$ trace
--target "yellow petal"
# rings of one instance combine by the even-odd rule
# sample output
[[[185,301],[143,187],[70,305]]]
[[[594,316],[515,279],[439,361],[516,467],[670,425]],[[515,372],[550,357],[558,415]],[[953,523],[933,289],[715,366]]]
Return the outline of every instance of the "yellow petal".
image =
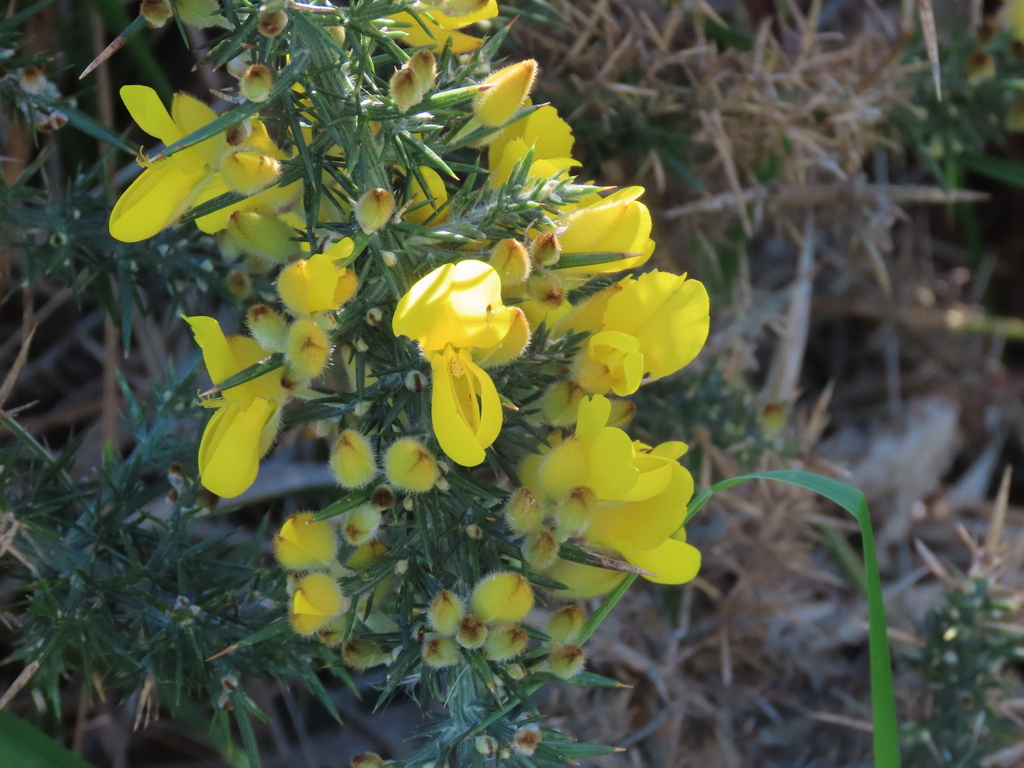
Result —
[[[197,99],[185,93],[179,92],[173,98],[171,108],[171,116],[184,135],[194,133],[216,119],[216,115],[211,108]],[[218,162],[220,149],[226,149],[225,133],[222,132],[195,145],[195,149],[211,167],[216,168]]]
[[[211,317],[201,316],[184,317],[189,324],[193,332],[196,342],[202,350],[205,365],[212,381],[216,384],[238,373],[241,369],[236,362],[232,349],[217,320]]]
[[[618,585],[627,574],[623,572],[603,569],[563,560],[559,560],[552,570],[545,575],[565,585],[568,589],[554,591],[555,594],[566,599],[585,599],[605,594]]]
[[[245,409],[236,403],[230,403],[216,411],[204,431],[199,450],[199,467],[202,484],[209,490],[221,497],[230,498],[237,496],[251,486],[258,472],[260,434],[275,408],[271,402],[263,399],[256,399]]]
[[[619,544],[623,541],[638,549],[650,549],[671,536],[682,526],[685,519],[687,504],[693,493],[693,479],[689,472],[680,465],[674,464],[671,480],[663,492],[649,499],[623,504],[603,504],[594,512],[587,533],[588,539],[600,544],[620,549]]]
[[[582,445],[588,450],[593,445],[601,431],[605,428],[611,413],[611,403],[608,398],[600,394],[596,394],[588,398],[581,400],[578,409],[576,432]]]
[[[627,493],[636,483],[639,477],[639,472],[632,464],[634,453],[632,441],[624,431],[616,428],[606,428],[601,430],[587,454],[585,485],[589,486],[600,500]]]
[[[477,466],[485,460],[485,448],[490,446],[499,434],[503,417],[499,398],[492,379],[474,363],[466,351],[455,352],[448,346],[443,353],[431,357],[433,376],[431,419],[438,442],[447,455],[462,466]]]
[[[602,252],[606,251],[633,255],[603,264],[560,270],[564,274],[587,274],[601,272],[614,272],[637,267],[645,263],[653,251],[653,241],[649,240],[652,225],[649,209],[643,204],[629,197],[637,195],[636,188],[628,188],[605,199],[578,208],[567,215],[562,222],[564,229],[558,232],[563,253]]]
[[[167,146],[183,137],[184,133],[171,117],[156,91],[150,87],[138,85],[125,85],[120,90],[120,95],[132,118],[139,127],[148,134],[157,138]]]
[[[674,373],[690,362],[699,352],[706,340],[709,328],[709,298],[706,290],[700,282],[663,272],[652,271],[629,283],[617,294],[609,300],[604,319],[604,329],[629,333],[639,338],[646,372],[656,379]]]
[[[110,215],[109,228],[112,237],[123,242],[139,242],[155,235],[178,219],[189,207],[208,179],[208,171],[203,169],[191,174],[182,174],[172,158],[159,161],[146,168],[143,172],[119,198]]]
[[[469,52],[482,45],[482,40],[457,31],[446,29],[425,14],[419,16],[422,25],[410,14],[406,12],[400,12],[389,17],[395,24],[396,29],[400,29],[404,34],[400,41],[412,47],[425,46],[437,54],[443,50],[448,39],[452,39],[452,53],[459,54]],[[434,16],[441,17],[445,15],[441,12],[436,12]]]
[[[611,545],[620,551],[629,563],[656,575],[652,577],[643,577],[653,582],[664,584],[681,584],[692,580],[698,573],[701,563],[701,553],[691,545],[671,538],[654,548],[643,550],[634,548],[626,539],[615,542]]]
[[[418,281],[399,301],[393,321],[393,330],[396,335],[405,335],[418,341],[425,352],[440,350],[450,344],[455,347],[490,347],[500,342],[510,330],[512,319],[511,311],[502,304],[500,276],[489,264],[476,260],[467,260],[453,264],[445,264]]]
[[[404,219],[412,223],[422,225],[426,223],[429,218],[431,227],[446,222],[448,215],[447,208],[435,215],[436,211],[444,205],[448,199],[447,192],[443,180],[437,172],[426,166],[420,166],[419,171],[426,184],[430,195],[425,194],[416,176],[412,175],[410,183],[409,207],[416,210],[409,210],[403,215]]]

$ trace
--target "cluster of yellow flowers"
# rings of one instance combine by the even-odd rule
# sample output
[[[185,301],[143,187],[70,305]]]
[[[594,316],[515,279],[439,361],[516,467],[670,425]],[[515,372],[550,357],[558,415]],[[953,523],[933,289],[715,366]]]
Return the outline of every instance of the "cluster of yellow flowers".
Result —
[[[214,111],[193,97],[178,93],[168,111],[150,88],[126,86],[121,96],[139,127],[168,146],[200,130],[203,140],[152,161],[115,205],[109,231],[121,241],[151,238],[196,206],[224,197],[231,203],[195,218],[200,231],[214,235],[228,258],[246,257],[250,271],[273,278],[279,309],[265,300],[247,307],[247,335],[225,335],[214,317],[188,317],[215,388],[201,403],[215,410],[203,434],[197,458],[202,485],[220,496],[235,497],[250,487],[280,428],[282,409],[290,399],[321,400],[313,384],[328,371],[344,333],[362,323],[387,342],[406,361],[403,396],[384,395],[388,426],[365,418],[368,408],[349,407],[342,418],[314,423],[312,433],[331,440],[330,469],[351,502],[337,516],[304,511],[289,517],[274,540],[275,555],[290,574],[290,622],[295,632],[341,648],[345,663],[359,669],[387,662],[400,648],[383,648],[367,634],[394,632],[394,620],[382,607],[398,593],[404,560],[390,561],[388,528],[451,493],[462,469],[480,466],[501,437],[508,407],[547,436],[523,461],[504,510],[506,541],[519,541],[520,559],[486,566],[479,576],[427,592],[423,606],[422,663],[433,670],[453,666],[470,650],[502,664],[513,678],[527,673],[516,661],[530,640],[521,623],[534,606],[534,592],[524,572],[544,575],[560,597],[588,597],[613,589],[631,566],[609,571],[559,557],[573,541],[608,562],[620,557],[652,581],[679,584],[694,577],[701,561],[682,528],[694,481],[678,461],[687,448],[677,441],[648,447],[623,431],[636,409],[628,399],[645,381],[672,375],[695,358],[709,334],[709,297],[700,282],[658,270],[637,273],[653,256],[652,223],[639,186],[613,191],[587,187],[566,202],[551,202],[518,231],[467,238],[448,192],[458,187],[431,167],[399,162],[373,177],[380,186],[356,190],[339,146],[326,153],[345,183],[324,169],[316,232],[308,232],[303,182],[282,183],[282,168],[296,163],[297,148],[324,138],[314,114],[316,94],[296,84],[289,95],[300,107],[291,142],[276,143],[259,117],[213,133]],[[528,59],[494,71],[476,85],[470,109],[451,133],[455,143],[485,150],[488,177],[479,194],[499,195],[514,187],[542,192],[572,186],[573,132],[554,107],[529,102],[538,64]],[[458,30],[497,14],[495,0],[447,0],[442,5],[417,4],[382,21],[416,51],[394,71],[375,106],[402,121],[417,107],[429,120],[440,60],[475,50],[482,42]],[[566,679],[583,668],[583,611],[569,605],[551,615],[547,624],[546,669]],[[242,98],[266,100],[275,77],[264,63],[235,63]],[[500,390],[508,371],[527,363],[546,384],[524,400],[521,392]],[[409,403],[426,389],[429,368],[429,428]],[[281,35],[289,19],[259,17],[261,35]],[[556,344],[575,351],[572,360],[533,362]],[[155,25],[163,12],[161,1],[142,4]],[[362,379],[396,375],[363,365]],[[422,251],[401,246],[411,226]],[[356,337],[345,349],[367,352],[366,342]],[[207,22],[215,18],[216,3],[200,15]],[[457,230],[457,248],[442,245]],[[377,288],[393,285],[390,300]],[[343,42],[344,29],[329,34]]]

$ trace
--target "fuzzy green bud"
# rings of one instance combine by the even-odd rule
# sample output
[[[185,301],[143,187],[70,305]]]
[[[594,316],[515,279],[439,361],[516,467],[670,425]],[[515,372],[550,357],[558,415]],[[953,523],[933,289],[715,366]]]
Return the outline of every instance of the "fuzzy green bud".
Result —
[[[558,502],[555,513],[555,524],[556,534],[560,537],[567,538],[581,535],[588,527],[596,505],[596,496],[593,490],[585,486],[580,486],[573,489]]]
[[[446,637],[434,636],[426,638],[423,645],[422,656],[424,662],[427,666],[437,669],[453,666],[461,660],[461,653],[458,646],[452,638]]]
[[[419,493],[429,491],[437,482],[440,475],[436,459],[416,438],[402,438],[391,445],[385,454],[384,463],[385,472],[390,483],[399,489]]]
[[[288,16],[286,12],[282,10],[275,11],[265,11],[260,13],[257,22],[257,29],[260,34],[266,37],[275,37],[281,34],[288,24]]]
[[[580,673],[585,665],[586,658],[583,648],[577,645],[568,644],[557,646],[551,651],[547,659],[547,665],[550,671],[561,679],[568,680]]]
[[[572,643],[578,640],[583,630],[585,622],[585,617],[582,610],[574,605],[567,605],[554,612],[548,619],[545,630],[552,639],[561,643]]]
[[[306,378],[318,377],[326,368],[331,348],[330,342],[325,332],[316,322],[308,318],[299,318],[290,326],[285,349],[285,357],[289,366],[300,375]]]
[[[405,66],[415,73],[420,83],[421,91],[423,94],[433,87],[436,77],[437,69],[435,56],[428,50],[422,49],[413,54]]]
[[[486,759],[493,757],[498,752],[498,742],[492,737],[486,734],[475,737],[474,746],[477,753],[481,755]]]
[[[275,78],[273,71],[264,64],[254,64],[248,69],[240,80],[240,92],[247,99],[254,102],[263,102],[269,97]]]
[[[364,504],[346,513],[342,530],[345,539],[350,545],[358,547],[375,538],[382,521],[382,513],[368,504]]]
[[[235,211],[228,217],[227,233],[245,253],[278,261],[284,261],[299,252],[298,243],[294,241],[292,229],[275,214],[255,211]]]
[[[474,612],[486,623],[507,622],[515,622],[525,617],[533,607],[534,597],[532,588],[524,575],[513,572],[496,572],[489,575],[479,582],[474,589],[471,601]]]
[[[401,112],[406,112],[422,100],[422,90],[419,78],[415,71],[407,67],[402,67],[393,74],[389,83],[389,92],[396,105]]]
[[[465,604],[459,597],[447,590],[442,590],[436,594],[427,611],[427,623],[441,636],[453,636],[458,632],[460,623],[465,615]]]
[[[528,636],[525,630],[517,624],[504,624],[490,628],[484,646],[484,653],[487,658],[493,661],[508,661],[521,655],[526,649],[528,642]]]
[[[542,529],[528,535],[523,545],[523,553],[527,563],[540,572],[546,571],[555,565],[558,555],[560,543],[554,532],[548,529]]]
[[[558,263],[561,252],[561,247],[557,236],[552,232],[546,232],[538,236],[531,244],[530,253],[533,263],[539,266],[546,267],[551,267]]]
[[[529,725],[517,730],[513,737],[512,746],[513,750],[517,753],[526,756],[533,755],[542,740],[542,736],[538,727],[534,725]]]
[[[375,452],[368,438],[357,430],[347,429],[341,432],[331,452],[329,463],[333,474],[344,488],[351,489],[362,487],[371,481],[377,473],[377,465]]]
[[[355,755],[350,762],[350,768],[384,768],[385,763],[381,756],[372,752],[366,752]]]
[[[504,519],[510,530],[517,536],[523,536],[538,530],[542,527],[544,513],[534,494],[528,488],[522,487],[512,493],[504,509]]]
[[[355,219],[365,234],[371,234],[387,224],[395,209],[395,203],[394,198],[388,190],[380,188],[368,190],[358,201],[355,208]]]
[[[498,274],[503,287],[510,287],[521,286],[532,273],[533,263],[529,253],[523,244],[517,240],[509,238],[498,241],[492,248],[489,260],[490,264]]]
[[[459,624],[456,640],[463,648],[472,649],[480,648],[485,642],[487,638],[488,632],[487,628],[483,621],[477,616],[471,614],[464,617]]]
[[[345,643],[342,649],[342,657],[345,663],[354,669],[361,671],[383,663],[386,659],[386,655],[374,641],[364,638],[354,638]]]
[[[540,410],[546,421],[553,426],[560,427],[569,427],[576,423],[580,403],[587,391],[574,382],[570,381],[558,381],[546,390],[540,401]]]
[[[158,28],[163,26],[167,21],[173,17],[173,11],[168,0],[143,0],[139,9],[139,13],[146,21],[151,28]]]

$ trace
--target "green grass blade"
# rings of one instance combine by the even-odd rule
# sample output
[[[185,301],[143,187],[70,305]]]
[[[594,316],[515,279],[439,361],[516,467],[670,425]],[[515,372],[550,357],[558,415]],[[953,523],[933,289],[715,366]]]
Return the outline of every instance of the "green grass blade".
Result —
[[[782,470],[778,471],[753,473],[717,483],[694,498],[689,505],[686,520],[690,520],[715,492],[727,489],[750,479],[766,479],[784,482],[813,491],[836,503],[855,517],[860,526],[864,556],[864,581],[867,594],[869,619],[869,646],[875,764],[876,768],[899,768],[900,760],[894,690],[881,581],[878,567],[873,534],[866,498],[861,491],[835,479],[802,471]]]

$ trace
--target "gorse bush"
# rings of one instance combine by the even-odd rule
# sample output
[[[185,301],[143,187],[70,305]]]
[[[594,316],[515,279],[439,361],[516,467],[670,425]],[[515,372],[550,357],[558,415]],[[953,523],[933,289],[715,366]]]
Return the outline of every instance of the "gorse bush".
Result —
[[[59,680],[73,670],[101,673],[123,689],[150,691],[175,712],[185,697],[206,695],[214,707],[210,733],[233,760],[232,712],[251,766],[259,762],[245,675],[297,676],[333,711],[320,676],[386,666],[376,706],[407,690],[438,712],[403,765],[558,765],[610,751],[548,730],[530,695],[547,682],[613,687],[615,682],[587,670],[583,644],[636,576],[664,584],[683,584],[697,575],[701,554],[687,542],[684,526],[694,488],[681,441],[647,445],[628,434],[640,384],[671,376],[696,358],[709,333],[709,298],[701,282],[647,267],[655,247],[642,188],[608,189],[574,178],[573,131],[552,106],[531,104],[536,61],[496,62],[505,28],[483,41],[464,30],[497,17],[495,0],[454,0],[438,5],[370,0],[342,8],[324,4],[146,0],[125,36],[166,23],[207,28],[212,36],[199,60],[230,72],[238,85],[221,95],[222,112],[184,92],[166,103],[147,85],[126,85],[119,94],[136,125],[160,144],[139,153],[140,172],[114,203],[108,222],[122,286],[132,283],[124,265],[152,263],[174,285],[207,273],[238,312],[223,317],[185,316],[213,386],[196,396],[195,370],[154,391],[155,422],[124,386],[137,446],[126,460],[109,454],[97,478],[79,481],[68,475],[75,445],[55,458],[5,416],[18,442],[0,468],[17,493],[6,494],[20,533],[43,561],[30,560],[19,658],[32,662],[54,708],[60,706]],[[282,430],[298,426],[323,445],[337,490],[331,503],[290,515],[272,535],[277,569],[261,568],[258,541],[234,551],[218,538],[194,543],[189,528],[222,498],[244,501]],[[103,248],[69,235],[64,260],[41,248],[36,264],[49,274],[100,274]],[[83,209],[96,218],[95,173],[79,180]],[[25,190],[25,208],[41,219],[56,210]],[[611,594],[590,617],[571,600]],[[881,614],[876,568],[872,608],[874,654]],[[748,406],[726,397],[721,407],[723,424]],[[209,414],[198,442],[188,428],[197,413]],[[218,265],[196,271],[216,243]],[[380,765],[379,757],[363,754],[358,765]]]

